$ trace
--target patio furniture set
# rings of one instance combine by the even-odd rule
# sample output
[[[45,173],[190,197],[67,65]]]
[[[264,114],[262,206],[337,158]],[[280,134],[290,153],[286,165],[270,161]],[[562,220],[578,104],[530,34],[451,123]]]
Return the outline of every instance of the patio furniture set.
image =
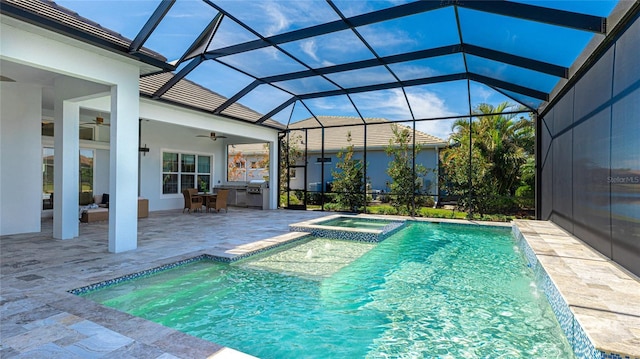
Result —
[[[219,189],[215,194],[205,193],[198,193],[198,189],[192,188],[183,190],[182,192],[184,199],[184,204],[183,213],[185,209],[190,213],[193,211],[201,211],[204,207],[207,212],[214,210],[218,213],[222,208],[226,212],[228,211],[227,206],[229,190],[223,189]]]
[[[109,201],[108,194],[104,194],[100,195],[94,195],[92,205],[83,207],[81,209],[80,221],[84,223],[88,223],[108,220],[109,216]],[[138,198],[138,210],[137,208],[138,218],[147,218],[149,214],[148,206],[149,208],[148,199],[142,198]]]

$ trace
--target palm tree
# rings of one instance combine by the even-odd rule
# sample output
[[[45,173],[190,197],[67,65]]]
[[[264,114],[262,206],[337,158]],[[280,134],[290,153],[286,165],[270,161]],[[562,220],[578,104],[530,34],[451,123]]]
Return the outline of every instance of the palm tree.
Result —
[[[534,129],[532,121],[523,117],[517,118],[515,114],[502,114],[508,110],[522,111],[522,108],[504,102],[495,107],[485,103],[480,104],[473,110],[474,118],[470,125],[468,119],[457,119],[452,126],[452,134],[449,140],[452,146],[442,152],[441,158],[446,180],[458,195],[467,196],[470,189],[478,201],[487,200],[479,197],[493,196],[502,197],[513,197],[521,182],[521,168],[532,154],[534,139]],[[471,170],[469,172],[469,147],[471,143]],[[473,185],[471,189],[467,188],[470,178]]]
[[[521,166],[526,162],[527,156],[534,149],[522,147],[529,145],[533,146],[533,131],[532,122],[522,117],[515,119],[515,114],[505,115],[501,113],[513,107],[506,101],[495,107],[488,104],[479,104],[473,114],[486,114],[474,122],[474,141],[483,156],[491,165],[491,175],[496,181],[498,195],[514,195],[520,180]]]

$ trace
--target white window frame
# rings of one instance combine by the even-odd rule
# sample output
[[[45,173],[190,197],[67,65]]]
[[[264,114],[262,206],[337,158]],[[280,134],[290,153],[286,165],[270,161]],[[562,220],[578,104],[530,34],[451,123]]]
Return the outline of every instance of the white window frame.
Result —
[[[160,195],[164,197],[174,197],[182,195],[181,189],[182,187],[182,175],[194,175],[194,183],[197,189],[199,187],[198,180],[198,176],[203,175],[208,175],[210,179],[209,184],[209,191],[211,191],[214,184],[213,169],[214,155],[210,153],[205,153],[193,151],[185,151],[169,149],[161,149],[160,162],[160,169],[161,173],[160,178]],[[177,154],[178,156],[177,163],[178,161],[177,172],[165,172],[163,167],[164,155],[166,153]],[[163,179],[165,174],[173,174],[177,175],[177,193],[164,193],[164,188]],[[182,156],[185,155],[195,155],[195,172],[182,172],[181,166]],[[209,157],[209,164],[210,172],[198,172],[198,158],[201,157]]]

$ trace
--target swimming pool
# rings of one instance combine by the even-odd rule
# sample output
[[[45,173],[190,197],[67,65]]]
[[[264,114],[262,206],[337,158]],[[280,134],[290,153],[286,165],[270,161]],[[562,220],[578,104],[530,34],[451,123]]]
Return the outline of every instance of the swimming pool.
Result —
[[[318,358],[413,357],[574,358],[573,353],[544,296],[535,285],[533,276],[517,249],[509,231],[504,229],[413,222],[379,244],[314,238],[231,264],[202,260],[154,275],[83,294],[88,298],[129,313],[262,358]]]

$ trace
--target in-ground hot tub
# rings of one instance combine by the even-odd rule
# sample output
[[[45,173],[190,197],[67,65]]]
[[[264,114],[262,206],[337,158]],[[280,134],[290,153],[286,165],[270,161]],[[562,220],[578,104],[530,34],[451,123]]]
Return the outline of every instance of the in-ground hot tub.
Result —
[[[307,232],[317,237],[331,238],[369,242],[380,242],[403,227],[407,221],[400,219],[394,219],[370,216],[342,215],[334,215],[292,224],[289,227],[290,231],[299,232]]]

